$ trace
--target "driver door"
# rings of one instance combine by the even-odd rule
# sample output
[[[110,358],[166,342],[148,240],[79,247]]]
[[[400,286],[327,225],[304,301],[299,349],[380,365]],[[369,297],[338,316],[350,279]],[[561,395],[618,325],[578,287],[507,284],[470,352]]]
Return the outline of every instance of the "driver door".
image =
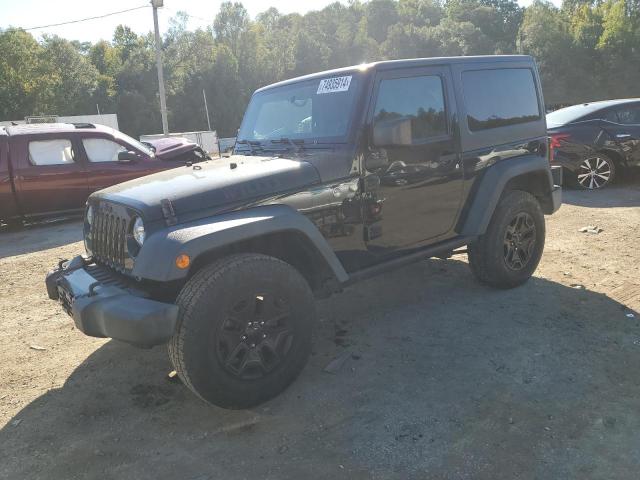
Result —
[[[368,114],[368,123],[371,127],[368,153],[365,157],[365,183],[368,194],[368,202],[375,207],[367,209],[366,239],[368,248],[374,254],[385,256],[434,243],[452,236],[453,228],[459,212],[463,187],[463,174],[453,126],[453,113],[456,109],[449,69],[430,67],[377,73],[373,103]]]

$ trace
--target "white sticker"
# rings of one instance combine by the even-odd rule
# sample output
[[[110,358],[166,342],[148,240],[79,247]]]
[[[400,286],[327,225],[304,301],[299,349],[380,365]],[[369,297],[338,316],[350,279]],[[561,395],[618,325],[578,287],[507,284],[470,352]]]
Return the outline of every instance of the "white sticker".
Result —
[[[349,76],[335,77],[321,80],[317,90],[317,94],[335,93],[336,92],[348,91],[352,77],[350,74]]]

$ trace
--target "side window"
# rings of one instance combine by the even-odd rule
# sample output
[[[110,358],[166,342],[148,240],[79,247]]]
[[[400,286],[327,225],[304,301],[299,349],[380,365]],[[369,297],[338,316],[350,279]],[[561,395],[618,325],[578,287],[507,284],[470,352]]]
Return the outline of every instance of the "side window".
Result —
[[[640,105],[628,105],[617,109],[618,123],[629,125],[640,124]]]
[[[435,137],[447,134],[447,126],[442,79],[438,75],[425,76],[390,79],[385,79],[380,82],[373,119],[374,125],[380,123],[392,123],[410,119],[410,127],[411,143],[418,143],[431,137]]]
[[[28,146],[30,163],[35,166],[74,164],[74,156],[71,141],[67,139],[52,139],[54,140],[35,141],[29,142]]]
[[[533,72],[526,68],[466,71],[462,73],[462,82],[467,113],[468,126],[471,131],[478,131],[530,122],[541,118]]]
[[[93,163],[102,162],[113,162],[118,161],[118,153],[122,151],[126,151],[126,148],[116,142],[106,139],[92,138],[82,140],[87,156],[88,160]]]
[[[615,109],[607,109],[602,116],[603,119],[607,121],[615,123],[619,123],[619,121],[617,113]],[[596,118],[598,117],[593,117]]]

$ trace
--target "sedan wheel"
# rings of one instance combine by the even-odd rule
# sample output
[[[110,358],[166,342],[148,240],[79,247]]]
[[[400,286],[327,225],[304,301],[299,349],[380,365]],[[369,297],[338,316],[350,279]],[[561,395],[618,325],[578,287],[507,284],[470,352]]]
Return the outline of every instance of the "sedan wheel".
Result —
[[[585,189],[599,189],[610,183],[613,178],[614,172],[613,162],[609,158],[602,156],[598,156],[589,158],[583,161],[577,172],[577,180],[580,186]]]

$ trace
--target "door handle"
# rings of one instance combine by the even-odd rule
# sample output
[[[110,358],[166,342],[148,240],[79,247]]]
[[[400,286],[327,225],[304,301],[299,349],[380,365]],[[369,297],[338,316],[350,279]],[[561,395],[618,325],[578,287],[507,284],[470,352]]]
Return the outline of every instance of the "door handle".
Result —
[[[616,138],[621,139],[626,139],[631,138],[631,135],[627,133],[621,133],[616,135]]]

